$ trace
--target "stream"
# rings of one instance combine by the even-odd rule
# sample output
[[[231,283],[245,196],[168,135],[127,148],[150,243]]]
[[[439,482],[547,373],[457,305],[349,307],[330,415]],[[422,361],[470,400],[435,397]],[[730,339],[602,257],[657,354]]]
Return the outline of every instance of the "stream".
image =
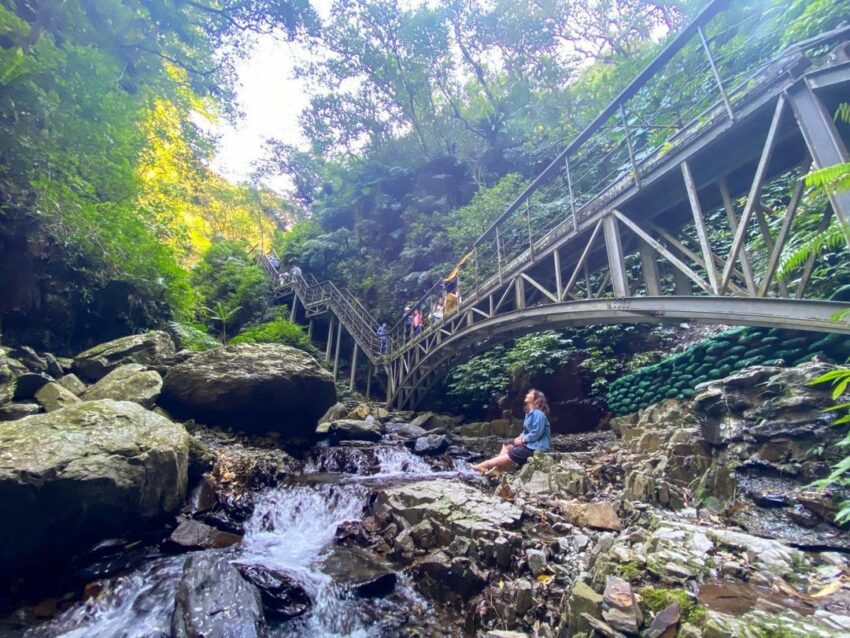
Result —
[[[428,602],[415,591],[409,579],[401,572],[391,594],[373,598],[358,598],[352,588],[329,572],[326,562],[333,552],[336,529],[342,522],[360,520],[373,490],[403,481],[472,476],[468,464],[454,459],[449,469],[436,469],[403,447],[378,445],[367,448],[315,448],[304,462],[302,473],[288,478],[285,484],[254,493],[254,511],[245,524],[243,542],[222,551],[233,565],[256,566],[286,574],[306,591],[312,602],[311,610],[296,618],[283,621],[268,618],[270,636],[350,637],[363,638],[397,635],[401,626],[433,623],[435,615]],[[153,557],[130,573],[106,580],[102,594],[74,605],[49,622],[28,630],[24,635],[32,638],[97,636],[101,638],[143,638],[169,636],[175,596],[187,555]]]

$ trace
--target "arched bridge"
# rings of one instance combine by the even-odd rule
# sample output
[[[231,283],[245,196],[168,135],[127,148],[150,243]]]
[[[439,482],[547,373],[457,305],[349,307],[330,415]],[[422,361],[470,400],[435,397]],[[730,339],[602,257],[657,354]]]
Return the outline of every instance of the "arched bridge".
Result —
[[[328,312],[333,316],[326,341],[326,359],[334,355],[336,373],[343,330],[353,339],[352,387],[359,350],[384,374],[388,404],[412,408],[452,364],[500,341],[541,330],[589,323],[691,321],[850,333],[850,324],[833,318],[849,304],[824,299],[809,285],[818,262],[815,254],[793,271],[779,272],[781,258],[806,235],[825,231],[833,215],[850,222],[850,193],[831,193],[815,230],[794,222],[810,197],[802,177],[810,170],[847,162],[848,128],[831,117],[842,102],[850,102],[850,27],[842,27],[778,51],[778,35],[759,28],[767,18],[757,14],[731,26],[721,18],[728,2],[714,1],[576,138],[482,234],[463,257],[456,282],[461,298],[446,316],[412,337],[403,324],[393,327],[384,346],[377,334],[378,324],[352,295],[330,284],[300,277],[281,286],[281,294],[293,294],[293,319],[299,301],[309,317]],[[788,192],[764,197],[764,185],[784,176]],[[417,303],[424,308],[437,304],[439,285]]]

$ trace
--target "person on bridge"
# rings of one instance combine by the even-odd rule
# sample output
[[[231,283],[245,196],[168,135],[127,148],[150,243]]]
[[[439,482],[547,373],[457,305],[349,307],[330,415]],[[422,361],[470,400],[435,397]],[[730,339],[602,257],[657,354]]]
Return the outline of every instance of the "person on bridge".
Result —
[[[297,262],[293,262],[293,266],[290,270],[290,276],[292,280],[296,282],[303,276],[301,268],[298,266]]]
[[[483,474],[491,470],[498,472],[516,467],[522,467],[536,451],[545,452],[549,450],[551,438],[551,430],[547,415],[549,411],[545,396],[540,390],[530,389],[526,395],[524,409],[526,413],[524,421],[522,434],[503,446],[498,456],[472,466],[473,469]]]
[[[379,326],[377,330],[377,334],[380,339],[380,354],[383,355],[387,353],[388,349],[388,334],[385,321]]]
[[[423,323],[423,316],[421,310],[418,308],[416,308],[413,313],[412,321],[413,331],[413,336],[415,337],[420,335],[422,331]]]

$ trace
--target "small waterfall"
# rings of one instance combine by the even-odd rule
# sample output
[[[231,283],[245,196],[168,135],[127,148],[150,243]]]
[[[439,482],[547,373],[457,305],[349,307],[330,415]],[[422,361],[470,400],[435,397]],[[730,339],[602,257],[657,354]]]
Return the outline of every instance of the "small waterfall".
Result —
[[[49,623],[28,631],[25,635],[29,638],[51,638],[59,636],[66,638],[87,638],[93,636],[100,638],[125,638],[161,636],[170,636],[171,618],[174,607],[174,598],[182,572],[185,556],[179,556],[156,560],[128,575],[108,580],[104,594],[73,607]]]
[[[368,491],[355,485],[324,485],[272,489],[257,499],[253,516],[246,524],[246,532],[239,555],[234,562],[246,565],[258,565],[287,573],[305,588],[313,602],[313,608],[304,618],[285,623],[285,635],[322,636],[369,636],[369,632],[363,627],[356,613],[357,602],[350,599],[342,587],[335,584],[330,576],[317,571],[315,564],[326,547],[332,543],[338,524],[348,520],[359,520],[368,497]]]
[[[324,448],[315,450],[313,459],[305,464],[305,473],[329,472],[337,477],[330,482],[286,485],[256,493],[253,514],[245,525],[245,535],[241,544],[223,551],[237,565],[254,565],[285,573],[304,588],[312,600],[313,607],[302,617],[283,622],[269,622],[271,636],[374,638],[392,633],[413,618],[426,619],[433,614],[426,601],[416,594],[409,580],[402,575],[393,593],[383,598],[365,600],[356,598],[347,586],[337,582],[321,568],[333,544],[336,530],[343,521],[359,520],[373,488],[364,481],[420,480],[469,472],[467,464],[444,457],[423,459],[402,446],[383,445],[367,448]],[[133,573],[107,580],[103,593],[98,597],[76,605],[53,620],[27,632],[30,638],[66,637],[143,638],[169,635],[175,595],[182,574],[185,555],[153,559]]]

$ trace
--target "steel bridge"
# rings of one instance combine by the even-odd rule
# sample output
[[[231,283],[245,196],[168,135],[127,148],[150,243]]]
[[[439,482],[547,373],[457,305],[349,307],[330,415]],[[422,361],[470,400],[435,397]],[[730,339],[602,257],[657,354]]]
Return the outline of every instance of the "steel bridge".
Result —
[[[848,161],[846,133],[831,117],[840,103],[850,101],[850,27],[842,27],[778,51],[775,33],[759,31],[767,16],[757,14],[731,26],[723,17],[729,1],[711,2],[603,112],[556,158],[468,249],[458,275],[459,302],[450,314],[413,337],[402,324],[393,327],[384,346],[377,334],[378,324],[352,294],[329,283],[302,276],[279,287],[280,295],[291,295],[293,320],[300,302],[307,319],[330,312],[325,355],[337,375],[343,330],[353,342],[350,384],[354,388],[358,351],[368,357],[367,395],[373,371],[382,371],[388,405],[412,408],[454,364],[501,341],[547,329],[595,323],[688,321],[850,333],[850,324],[833,319],[847,304],[812,297],[808,287],[817,263],[814,254],[797,271],[778,274],[782,257],[802,232],[794,222],[807,191],[802,177],[810,170]],[[850,223],[850,193],[831,193],[816,232],[825,231],[833,216]],[[763,186],[779,176],[787,176],[790,191],[779,209],[763,203]],[[424,308],[439,294],[437,286],[417,303]]]

